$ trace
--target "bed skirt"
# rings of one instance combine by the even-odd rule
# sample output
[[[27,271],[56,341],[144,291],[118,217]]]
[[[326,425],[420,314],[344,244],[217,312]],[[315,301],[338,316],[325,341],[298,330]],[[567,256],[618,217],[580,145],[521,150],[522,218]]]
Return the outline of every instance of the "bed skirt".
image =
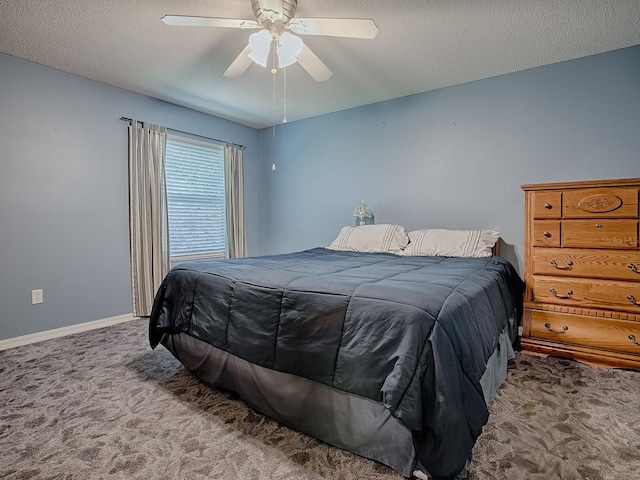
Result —
[[[289,427],[361,456],[387,465],[406,477],[427,478],[428,474],[417,459],[410,430],[389,413],[383,404],[367,398],[351,394],[302,377],[265,368],[228,353],[184,333],[164,335],[162,344],[189,370],[202,380],[212,386],[235,392],[251,407]],[[517,327],[515,319],[511,319],[501,334],[495,350],[487,362],[487,368],[480,381],[487,404],[493,397],[496,390],[506,377],[508,360],[515,356],[512,345],[516,338]],[[467,478],[466,466],[457,478]]]

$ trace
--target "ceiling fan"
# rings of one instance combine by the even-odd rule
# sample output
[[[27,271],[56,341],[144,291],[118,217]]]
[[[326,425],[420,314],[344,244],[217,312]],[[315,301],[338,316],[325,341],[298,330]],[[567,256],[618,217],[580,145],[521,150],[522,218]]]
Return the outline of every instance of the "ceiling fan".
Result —
[[[301,38],[287,31],[291,31],[298,35],[312,35],[372,39],[376,36],[378,29],[373,20],[350,18],[346,19],[334,18],[295,18],[297,0],[251,0],[253,10],[256,20],[247,20],[211,17],[166,15],[161,19],[166,25],[216,27],[246,29],[260,29],[260,31],[251,35],[247,46],[227,69],[223,75],[228,78],[234,78],[243,74],[253,61],[265,67],[271,49],[275,47],[280,69],[297,62],[318,82],[328,80],[333,73],[303,42]]]

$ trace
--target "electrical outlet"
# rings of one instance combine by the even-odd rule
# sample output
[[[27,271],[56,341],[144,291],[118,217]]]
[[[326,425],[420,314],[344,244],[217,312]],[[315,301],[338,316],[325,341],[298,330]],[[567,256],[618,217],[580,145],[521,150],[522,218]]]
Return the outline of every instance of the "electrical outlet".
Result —
[[[43,302],[43,290],[41,289],[35,289],[37,290],[32,290],[31,294],[32,304],[42,304]]]

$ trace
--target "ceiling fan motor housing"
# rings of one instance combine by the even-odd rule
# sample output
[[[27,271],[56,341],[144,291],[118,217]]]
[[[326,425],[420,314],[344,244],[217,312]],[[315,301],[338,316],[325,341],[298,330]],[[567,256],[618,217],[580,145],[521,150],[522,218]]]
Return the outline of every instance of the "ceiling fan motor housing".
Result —
[[[297,0],[282,0],[282,12],[274,12],[267,10],[263,11],[260,6],[259,0],[252,0],[252,6],[255,17],[258,24],[267,29],[270,30],[270,24],[274,23],[280,20],[285,27],[295,15],[297,6]]]

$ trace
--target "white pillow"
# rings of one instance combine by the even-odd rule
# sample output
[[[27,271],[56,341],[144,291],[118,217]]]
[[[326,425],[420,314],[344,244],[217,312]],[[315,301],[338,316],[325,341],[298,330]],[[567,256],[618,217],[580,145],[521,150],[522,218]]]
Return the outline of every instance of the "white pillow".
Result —
[[[362,252],[373,252],[400,253],[407,245],[409,240],[404,228],[400,225],[388,224],[379,224],[375,225],[365,225],[354,227],[347,226],[342,228],[338,236],[327,248],[332,250]]]
[[[435,229],[413,231],[408,233],[410,244],[401,253],[408,256],[436,256],[459,257],[492,257],[492,250],[499,238],[499,232],[494,230],[457,230]]]

